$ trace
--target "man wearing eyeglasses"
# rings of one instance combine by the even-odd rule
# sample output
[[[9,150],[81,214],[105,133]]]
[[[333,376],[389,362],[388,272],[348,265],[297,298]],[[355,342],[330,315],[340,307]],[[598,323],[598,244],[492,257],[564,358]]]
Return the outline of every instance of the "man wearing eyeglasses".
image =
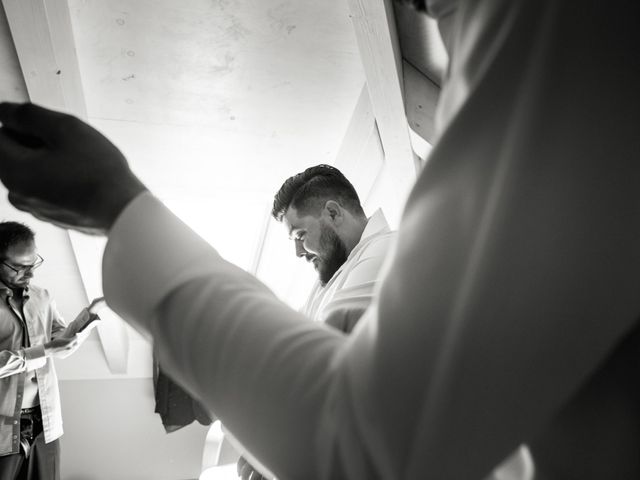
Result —
[[[79,342],[76,333],[92,314],[86,309],[67,328],[47,290],[30,284],[34,270],[45,261],[36,251],[33,231],[25,225],[15,222],[0,222],[0,476],[1,480],[24,479],[59,479],[59,438],[63,432],[59,393],[54,365],[50,358],[64,358],[77,349]]]

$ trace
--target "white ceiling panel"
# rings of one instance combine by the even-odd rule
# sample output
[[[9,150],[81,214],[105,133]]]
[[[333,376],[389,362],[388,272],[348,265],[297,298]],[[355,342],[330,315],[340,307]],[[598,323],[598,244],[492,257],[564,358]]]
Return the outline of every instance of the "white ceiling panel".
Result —
[[[334,163],[364,83],[364,75],[353,29],[344,0],[159,0],[69,0],[69,6],[88,119],[124,152],[135,171],[174,211],[230,260],[249,270],[254,263],[273,195],[285,178],[317,163]]]
[[[183,153],[178,163],[175,155],[155,156],[153,162],[138,157],[130,158],[145,179],[148,171],[161,167],[172,183],[182,162],[201,165],[203,155],[210,161],[232,163],[228,168],[249,171],[257,164],[267,163],[274,178],[288,175],[301,166],[334,160],[364,79],[351,24],[343,1],[221,0],[71,0],[70,7],[89,119],[99,123],[119,121],[129,137],[141,136],[140,143],[153,150],[158,147],[142,141],[142,137],[156,139],[159,134],[169,144],[181,144]],[[105,131],[119,143],[118,127],[111,129]]]

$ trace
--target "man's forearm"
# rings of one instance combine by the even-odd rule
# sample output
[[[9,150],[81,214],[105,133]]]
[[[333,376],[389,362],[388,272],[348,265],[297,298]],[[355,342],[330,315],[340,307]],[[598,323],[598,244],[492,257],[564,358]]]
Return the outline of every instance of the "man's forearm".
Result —
[[[328,375],[332,359],[344,341],[343,335],[323,325],[309,322],[281,302],[257,279],[224,260],[153,198],[139,200],[116,224],[105,253],[104,266],[104,289],[110,306],[140,329],[152,334],[160,354],[160,359],[168,372],[178,376],[224,423],[229,430],[277,475],[283,478],[310,478],[308,469],[315,463],[315,433],[321,420],[317,416],[328,389],[319,387]],[[150,244],[136,235],[155,237],[155,247],[164,252],[165,262],[159,265],[146,250]],[[150,278],[141,263],[153,262],[155,273]],[[146,220],[153,224],[136,232],[133,226]],[[273,432],[280,432],[286,429],[281,441],[274,441]],[[133,281],[138,287],[133,297],[127,281]],[[171,254],[177,244],[182,246],[175,260]],[[161,238],[156,235],[155,228],[165,233]],[[137,258],[132,264],[130,256]]]
[[[26,371],[30,371],[43,366],[46,361],[46,355],[44,345],[39,345],[15,351],[9,350],[0,351],[0,378],[2,378]]]

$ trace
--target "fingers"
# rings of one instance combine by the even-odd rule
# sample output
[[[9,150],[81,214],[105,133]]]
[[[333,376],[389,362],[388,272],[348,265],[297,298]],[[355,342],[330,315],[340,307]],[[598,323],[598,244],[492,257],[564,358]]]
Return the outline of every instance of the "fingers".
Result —
[[[93,299],[88,307],[88,311],[93,314],[95,314],[94,311],[97,307],[101,306],[105,303],[105,299],[104,296],[102,296]]]
[[[94,225],[92,218],[79,212],[74,212],[62,207],[54,205],[50,203],[31,196],[19,194],[12,190],[8,196],[9,201],[16,209],[30,213],[39,220],[50,223],[64,229],[72,229],[80,231],[89,235],[105,235],[105,229],[97,225]],[[8,182],[7,187],[11,189],[11,184]],[[0,175],[2,175],[2,171],[0,166]]]
[[[238,460],[237,463],[237,472],[238,476],[241,476],[242,475],[242,471],[245,466],[249,464],[248,463],[245,458],[241,456]]]
[[[3,130],[6,136],[13,140],[16,143],[24,147],[35,149],[43,147],[45,144],[43,140],[37,137],[17,132],[17,131],[9,129],[9,127],[4,127]]]
[[[12,164],[11,160],[22,160],[25,156],[29,154],[29,148],[19,140],[18,135],[4,127],[0,129],[0,157],[2,160],[0,166],[4,167],[8,162]]]
[[[239,477],[243,480],[266,480],[261,474],[250,465],[244,457],[240,457],[237,463],[237,473]]]
[[[12,189],[15,185],[19,185],[25,183],[26,177],[31,170],[33,155],[33,149],[25,144],[21,139],[19,134],[17,135],[3,126],[0,130],[0,178],[8,189]],[[36,143],[30,142],[31,146]]]
[[[52,207],[47,203],[30,196],[19,194],[14,191],[10,191],[8,195],[8,200],[16,209],[30,213],[40,220],[52,222],[58,219],[58,223],[64,223],[64,219],[59,217],[65,217],[67,213],[60,209]],[[10,182],[8,182],[7,187],[12,188]]]
[[[39,141],[48,143],[58,138],[63,125],[73,118],[69,115],[51,110],[29,103],[22,104],[5,102],[0,104],[0,121],[5,129],[11,131],[18,141],[28,146],[32,146]]]
[[[55,355],[58,358],[62,359],[66,358],[75,352],[79,346],[79,342],[77,336],[78,335],[74,335],[69,339],[68,343],[64,344],[61,349],[57,351]]]
[[[242,457],[238,460],[237,467],[237,472],[239,477],[243,480],[249,480],[253,472],[252,466]]]

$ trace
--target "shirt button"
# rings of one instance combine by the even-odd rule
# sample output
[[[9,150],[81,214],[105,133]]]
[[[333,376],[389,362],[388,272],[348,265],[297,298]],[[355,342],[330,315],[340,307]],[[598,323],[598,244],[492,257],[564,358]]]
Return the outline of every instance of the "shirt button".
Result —
[[[14,420],[13,423],[16,424],[19,422],[16,420]]]
[[[16,439],[17,439],[17,435],[13,435],[13,438]]]

